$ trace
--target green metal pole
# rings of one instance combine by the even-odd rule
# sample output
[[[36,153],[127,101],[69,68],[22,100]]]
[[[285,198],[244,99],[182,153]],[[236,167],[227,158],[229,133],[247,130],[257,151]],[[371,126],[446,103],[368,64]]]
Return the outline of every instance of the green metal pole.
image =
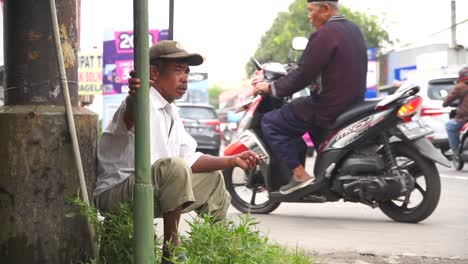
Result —
[[[134,58],[137,77],[141,79],[141,86],[136,95],[136,99],[134,102],[135,140],[135,160],[136,176],[134,192],[134,264],[155,264],[154,245],[153,202],[153,187],[151,177],[149,125],[149,65],[148,36],[149,32],[148,25],[148,0],[134,0]]]

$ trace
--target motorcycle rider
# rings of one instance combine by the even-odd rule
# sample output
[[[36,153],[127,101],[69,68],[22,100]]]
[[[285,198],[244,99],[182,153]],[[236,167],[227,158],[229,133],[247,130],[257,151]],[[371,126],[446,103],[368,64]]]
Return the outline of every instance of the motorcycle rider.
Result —
[[[294,99],[291,103],[264,115],[262,122],[262,130],[266,140],[274,153],[281,159],[286,161],[288,166],[293,172],[293,176],[289,183],[280,188],[281,194],[289,194],[314,182],[315,177],[306,172],[304,167],[299,160],[299,150],[294,142],[309,130],[313,136],[320,130],[332,124],[335,119],[351,105],[363,100],[366,88],[367,60],[367,50],[365,41],[362,33],[358,26],[339,14],[338,0],[307,0],[308,18],[317,31],[309,36],[309,41],[297,69],[293,70],[281,79],[271,83],[261,81],[253,82],[255,94],[262,91],[276,97],[283,97],[291,95],[309,85],[313,88],[315,95]]]
[[[456,154],[458,150],[460,129],[468,119],[468,99],[465,99],[465,96],[468,92],[468,67],[465,67],[459,71],[458,83],[444,100],[443,107],[447,107],[455,100],[459,99],[459,102],[455,117],[449,120],[446,124],[446,129],[449,143],[450,147],[453,152],[453,157],[455,158],[459,157]]]

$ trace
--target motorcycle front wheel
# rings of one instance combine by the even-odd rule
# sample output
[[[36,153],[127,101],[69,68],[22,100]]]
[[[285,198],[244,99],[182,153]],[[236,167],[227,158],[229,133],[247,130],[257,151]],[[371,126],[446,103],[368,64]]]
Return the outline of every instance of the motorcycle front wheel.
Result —
[[[264,185],[255,185],[249,189],[246,185],[248,173],[239,167],[234,167],[223,171],[227,190],[231,196],[231,204],[238,210],[243,213],[260,214],[267,214],[272,212],[280,206],[280,202],[273,201],[269,199],[268,191]]]
[[[411,223],[417,223],[424,220],[431,215],[437,206],[440,198],[441,188],[440,177],[437,169],[434,163],[424,157],[416,150],[408,145],[400,144],[395,144],[392,149],[395,160],[401,172],[406,173],[410,175],[414,181],[414,188],[410,190],[409,199],[405,200],[405,195],[394,200],[385,201],[380,204],[380,208],[385,215],[396,221]]]

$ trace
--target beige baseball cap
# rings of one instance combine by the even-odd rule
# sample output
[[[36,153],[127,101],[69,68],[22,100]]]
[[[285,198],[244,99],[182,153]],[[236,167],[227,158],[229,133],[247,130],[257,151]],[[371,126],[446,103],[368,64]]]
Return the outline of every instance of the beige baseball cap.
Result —
[[[203,58],[200,54],[194,53],[189,53],[185,50],[183,48],[177,41],[169,40],[162,40],[150,48],[150,61],[160,58],[167,59],[182,59],[192,66],[196,66],[203,63]]]

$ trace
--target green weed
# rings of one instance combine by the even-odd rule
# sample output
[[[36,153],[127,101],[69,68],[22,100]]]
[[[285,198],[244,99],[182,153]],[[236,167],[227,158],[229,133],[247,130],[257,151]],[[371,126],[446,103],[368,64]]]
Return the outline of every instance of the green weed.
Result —
[[[256,227],[258,223],[249,215],[240,217],[238,223],[231,220],[216,222],[209,215],[202,218],[195,218],[189,222],[190,230],[187,235],[180,234],[181,245],[170,249],[175,257],[171,260],[175,264],[185,263],[190,264],[267,264],[310,264],[315,263],[301,249],[292,250],[284,246],[269,241],[268,237],[259,232]],[[93,260],[88,264],[108,264],[133,263],[133,222],[132,205],[123,203],[115,213],[102,215],[106,220],[99,219],[97,209],[88,206],[78,198],[72,201],[79,207],[81,214],[89,217],[96,231],[100,247],[100,255],[98,260]],[[162,255],[161,242],[155,237],[155,249],[156,263],[159,263]],[[181,261],[179,256],[186,256],[185,260]]]

